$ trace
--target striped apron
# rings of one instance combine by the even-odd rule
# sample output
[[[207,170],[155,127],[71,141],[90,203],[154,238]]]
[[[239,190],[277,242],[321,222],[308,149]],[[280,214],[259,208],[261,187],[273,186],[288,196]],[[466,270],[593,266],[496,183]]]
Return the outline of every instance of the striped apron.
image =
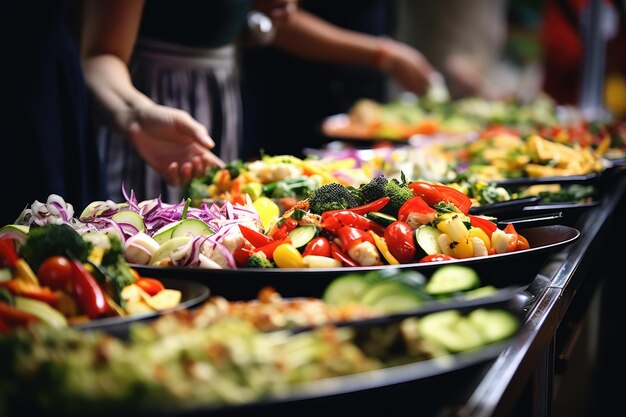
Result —
[[[242,134],[242,107],[235,58],[235,46],[230,45],[214,49],[191,48],[164,42],[145,39],[138,39],[130,65],[131,76],[135,87],[159,104],[184,110],[206,127],[217,147],[212,150],[226,162],[238,159],[238,150]],[[97,134],[99,155],[105,167],[108,197],[117,202],[123,201],[122,184],[129,195],[132,188],[140,201],[161,196],[163,202],[178,203],[183,197],[183,189],[166,184],[162,177],[145,162],[127,140],[101,126]]]

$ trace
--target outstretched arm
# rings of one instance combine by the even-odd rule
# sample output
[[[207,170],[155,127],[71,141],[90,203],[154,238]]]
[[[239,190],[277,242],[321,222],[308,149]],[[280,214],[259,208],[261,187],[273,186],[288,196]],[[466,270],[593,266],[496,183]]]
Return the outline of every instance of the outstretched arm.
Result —
[[[344,29],[329,23],[301,9],[292,13],[288,20],[280,25],[274,42],[275,46],[307,59],[372,67],[385,72],[405,88],[416,93],[423,93],[430,80],[437,73],[420,52],[410,46],[385,37],[379,37]]]
[[[96,115],[104,125],[128,138],[139,153],[169,183],[175,185],[187,183],[194,177],[203,175],[210,165],[223,165],[222,161],[209,151],[214,145],[205,128],[184,111],[156,104],[134,87],[128,69],[128,64],[136,40],[143,7],[143,0],[90,0],[85,3],[81,48],[85,79],[97,105]]]

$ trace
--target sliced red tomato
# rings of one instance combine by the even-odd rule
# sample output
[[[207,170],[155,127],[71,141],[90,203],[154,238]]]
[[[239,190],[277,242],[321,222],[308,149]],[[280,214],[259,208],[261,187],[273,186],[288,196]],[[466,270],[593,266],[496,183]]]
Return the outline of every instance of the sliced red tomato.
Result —
[[[442,254],[434,254],[432,255],[427,255],[420,259],[419,261],[420,263],[433,262],[437,262],[451,260],[457,259],[448,255]]]
[[[402,221],[395,221],[385,228],[384,238],[390,253],[401,263],[409,263],[414,261],[415,255],[417,250],[414,236],[415,232],[410,225]]]
[[[324,237],[320,236],[313,239],[307,244],[303,252],[303,256],[311,255],[329,257],[331,256],[330,243],[328,239]]]

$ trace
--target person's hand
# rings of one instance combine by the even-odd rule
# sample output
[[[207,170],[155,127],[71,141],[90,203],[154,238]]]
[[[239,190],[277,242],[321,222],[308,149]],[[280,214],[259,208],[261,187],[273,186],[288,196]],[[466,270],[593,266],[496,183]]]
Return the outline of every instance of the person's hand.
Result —
[[[386,73],[390,76],[403,87],[408,90],[417,94],[421,94],[425,92],[428,86],[429,80],[436,72],[426,58],[416,49],[408,45],[389,38],[379,38],[378,53],[376,60],[376,65],[378,69]]]
[[[214,142],[208,135],[205,127],[196,121],[187,113],[181,110],[155,104],[151,104],[138,110],[130,124],[128,131],[128,135],[132,144],[144,160],[152,167],[171,185],[185,185],[194,178],[204,175],[208,167],[215,165],[223,166],[224,162],[212,153],[209,149],[214,147]]]

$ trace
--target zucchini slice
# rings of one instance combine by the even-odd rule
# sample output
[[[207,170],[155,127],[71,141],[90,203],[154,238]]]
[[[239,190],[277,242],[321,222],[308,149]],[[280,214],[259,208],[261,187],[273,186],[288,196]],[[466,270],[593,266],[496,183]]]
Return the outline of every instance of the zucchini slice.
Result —
[[[436,228],[436,227],[428,225],[423,225],[415,230],[415,237],[417,243],[427,255],[432,255],[442,253],[441,249],[438,242],[438,237],[443,233]]]
[[[385,227],[398,220],[397,219],[397,218],[381,212],[370,212],[366,214],[367,218],[374,221],[379,224]]]
[[[289,237],[291,240],[293,246],[298,249],[302,248],[312,240],[318,233],[318,227],[311,225],[304,225],[294,229],[289,232]]]
[[[480,281],[477,273],[470,267],[459,265],[445,265],[436,270],[425,285],[425,289],[429,294],[438,296],[467,291],[471,290],[480,286]]]
[[[355,303],[359,303],[363,294],[367,291],[370,286],[370,281],[363,276],[358,274],[347,274],[336,278],[329,284],[325,290],[322,298],[327,304],[335,306],[343,306]]]

